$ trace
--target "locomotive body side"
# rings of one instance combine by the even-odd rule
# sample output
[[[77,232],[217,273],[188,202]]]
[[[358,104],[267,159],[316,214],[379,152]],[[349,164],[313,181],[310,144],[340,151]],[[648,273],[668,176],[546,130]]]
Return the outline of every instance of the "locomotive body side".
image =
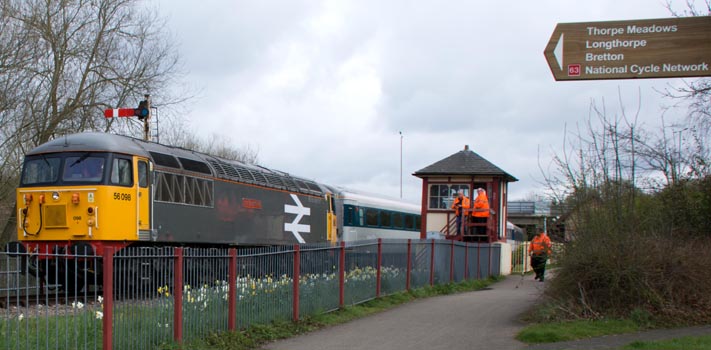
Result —
[[[94,253],[100,254],[105,246],[113,246],[118,249],[134,244],[149,245],[223,246],[228,245],[272,245],[327,241],[330,235],[332,218],[330,194],[324,187],[314,182],[262,167],[225,160],[184,149],[157,144],[122,136],[97,133],[81,133],[59,138],[37,147],[26,155],[21,184],[17,189],[18,213],[18,240],[30,251],[44,252],[58,246],[71,251],[73,246],[91,247]],[[99,168],[98,173],[88,174],[94,164]]]
[[[212,183],[214,193],[211,200],[203,205],[178,203],[157,199],[154,205],[155,240],[159,242],[178,242],[188,244],[244,245],[279,245],[311,242],[323,242],[327,240],[326,233],[328,201],[323,197],[272,189],[219,179],[215,179]]]

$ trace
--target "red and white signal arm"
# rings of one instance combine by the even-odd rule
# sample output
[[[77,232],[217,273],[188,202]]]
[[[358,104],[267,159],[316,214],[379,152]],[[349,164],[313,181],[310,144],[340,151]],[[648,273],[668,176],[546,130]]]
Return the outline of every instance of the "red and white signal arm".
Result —
[[[115,109],[105,109],[104,114],[105,118],[122,117],[131,117],[136,115],[135,113],[135,109],[131,108],[119,108]]]

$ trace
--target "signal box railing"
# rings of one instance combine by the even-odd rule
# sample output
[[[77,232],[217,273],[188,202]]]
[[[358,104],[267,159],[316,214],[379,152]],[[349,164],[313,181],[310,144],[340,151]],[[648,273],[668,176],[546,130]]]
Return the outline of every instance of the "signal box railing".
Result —
[[[115,253],[108,248],[103,255],[0,253],[0,349],[153,349],[201,339],[213,333],[241,329],[278,320],[298,320],[304,316],[321,313],[364,302],[381,296],[430,285],[484,278],[500,274],[501,246],[440,240],[379,240],[335,245],[300,245],[245,249],[165,248],[148,247],[124,249]]]

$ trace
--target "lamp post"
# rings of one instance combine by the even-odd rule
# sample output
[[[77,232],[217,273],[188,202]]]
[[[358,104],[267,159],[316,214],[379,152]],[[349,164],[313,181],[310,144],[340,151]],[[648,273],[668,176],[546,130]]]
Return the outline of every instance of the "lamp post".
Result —
[[[402,131],[399,131],[400,137],[400,197],[402,200],[402,194],[403,196],[402,189],[402,152],[403,140],[403,136]]]
[[[678,140],[677,157],[676,164],[677,162],[677,166],[676,175],[678,181],[681,174],[681,155],[682,137],[682,133],[690,128],[687,127],[682,129],[675,131],[673,131],[673,135],[677,135],[678,133]]]

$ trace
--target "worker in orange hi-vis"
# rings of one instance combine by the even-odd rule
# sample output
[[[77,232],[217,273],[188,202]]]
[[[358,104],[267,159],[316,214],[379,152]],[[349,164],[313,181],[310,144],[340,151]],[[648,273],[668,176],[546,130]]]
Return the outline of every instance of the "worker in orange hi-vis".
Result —
[[[459,235],[461,234],[462,220],[464,209],[470,209],[470,200],[464,195],[464,190],[460,190],[456,193],[458,194],[452,204],[452,209],[455,210],[456,224],[456,234]]]
[[[490,209],[487,195],[485,190],[481,188],[478,188],[477,191],[478,194],[473,203],[472,218],[473,223],[478,224],[485,224],[480,226],[475,226],[475,235],[482,236],[486,235],[486,226],[487,220],[490,214]]]
[[[531,265],[535,273],[535,278],[541,282],[545,281],[544,280],[546,262],[551,254],[551,240],[545,232],[540,232],[534,236],[529,246],[528,250],[531,257]]]

